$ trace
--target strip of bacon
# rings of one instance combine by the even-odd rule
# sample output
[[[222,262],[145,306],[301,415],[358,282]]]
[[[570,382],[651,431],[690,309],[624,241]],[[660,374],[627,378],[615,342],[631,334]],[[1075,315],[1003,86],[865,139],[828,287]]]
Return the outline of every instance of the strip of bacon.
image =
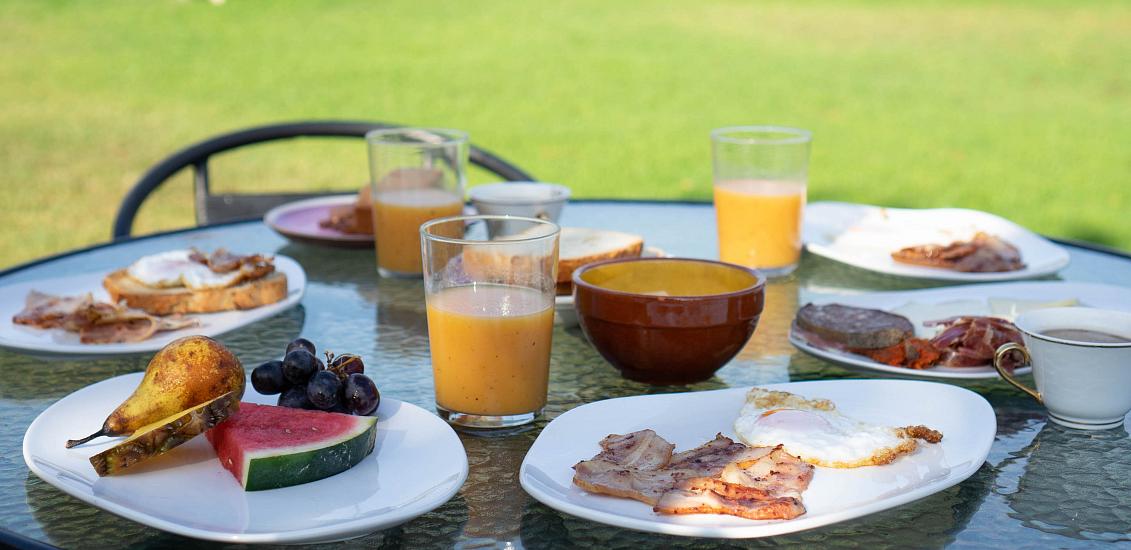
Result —
[[[82,343],[99,344],[143,341],[158,332],[176,330],[199,325],[199,321],[177,315],[161,318],[153,316],[141,310],[129,308],[123,304],[113,304],[102,302],[95,302],[90,294],[72,297],[51,295],[33,290],[28,294],[25,309],[13,316],[13,322],[42,329],[60,328],[67,331],[78,333]]]
[[[812,479],[813,467],[788,454],[780,447],[749,447],[718,434],[714,440],[683,453],[671,454],[672,446],[649,429],[628,434],[607,436],[601,443],[602,451],[592,459],[575,464],[574,483],[589,492],[633,499],[653,505],[656,512],[677,514],[692,513],[721,513],[756,519],[789,519],[805,512],[799,497]]]
[[[274,271],[273,258],[259,254],[249,255],[241,255],[233,254],[224,248],[219,248],[207,255],[194,248],[189,257],[192,261],[206,265],[212,271],[216,273],[227,273],[239,270],[241,274],[240,280],[251,280],[265,275]]]
[[[1018,248],[996,236],[978,231],[970,241],[956,241],[947,245],[931,244],[907,247],[894,252],[890,255],[895,261],[908,264],[947,269],[963,272],[1001,272],[1021,270],[1025,267]]]
[[[796,497],[784,497],[761,499],[736,499],[728,498],[711,491],[692,491],[677,489],[665,493],[653,509],[656,513],[677,514],[711,513],[731,515],[756,520],[792,519],[805,513],[805,508]]]

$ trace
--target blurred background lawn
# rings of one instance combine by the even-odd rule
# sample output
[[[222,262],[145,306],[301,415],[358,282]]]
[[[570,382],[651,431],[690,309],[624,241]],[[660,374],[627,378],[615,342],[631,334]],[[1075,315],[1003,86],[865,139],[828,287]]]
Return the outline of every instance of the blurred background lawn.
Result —
[[[507,158],[544,180],[566,183],[580,197],[708,199],[710,195],[709,131],[716,126],[756,123],[795,125],[815,131],[809,199],[850,201],[906,207],[970,207],[998,213],[1040,232],[1131,249],[1131,3],[1070,1],[699,1],[443,2],[430,0],[305,2],[230,0],[221,5],[195,1],[141,0],[106,2],[0,2],[0,192],[0,267],[106,239],[120,199],[146,168],[182,146],[220,132],[250,125],[296,119],[346,118],[453,127],[469,131],[474,142]],[[320,143],[310,147],[268,146],[215,163],[215,184],[219,190],[356,188],[366,180],[365,152],[360,142]],[[147,232],[192,225],[191,182],[181,174],[144,207],[136,229]]]

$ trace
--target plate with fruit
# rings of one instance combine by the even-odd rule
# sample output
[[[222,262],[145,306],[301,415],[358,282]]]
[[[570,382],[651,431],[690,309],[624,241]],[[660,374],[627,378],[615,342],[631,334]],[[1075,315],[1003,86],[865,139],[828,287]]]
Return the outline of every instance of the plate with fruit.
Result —
[[[437,416],[415,405],[381,397],[358,355],[328,356],[329,363],[315,359],[313,345],[301,338],[289,346],[283,360],[258,366],[248,383],[239,360],[222,345],[204,336],[177,339],[155,355],[144,372],[114,377],[76,391],[47,408],[28,426],[22,450],[29,469],[44,481],[85,502],[139,523],[185,536],[234,543],[316,543],[352,538],[402,523],[442,505],[458,491],[468,473],[467,457],[455,432]]]

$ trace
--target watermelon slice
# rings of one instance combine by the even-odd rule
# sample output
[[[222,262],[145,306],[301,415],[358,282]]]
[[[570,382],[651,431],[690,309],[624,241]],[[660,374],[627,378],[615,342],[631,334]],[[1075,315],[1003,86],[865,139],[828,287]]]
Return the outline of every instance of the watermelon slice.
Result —
[[[204,434],[216,451],[221,463],[247,491],[273,489],[311,482],[337,474],[357,464],[374,450],[377,418],[368,416],[361,416],[248,403],[240,403],[240,411]]]

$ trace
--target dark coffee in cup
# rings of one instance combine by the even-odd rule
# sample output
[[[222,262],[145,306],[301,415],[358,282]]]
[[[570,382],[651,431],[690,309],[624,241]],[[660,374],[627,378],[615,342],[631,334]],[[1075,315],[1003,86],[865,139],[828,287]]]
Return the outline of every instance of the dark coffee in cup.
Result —
[[[1054,338],[1076,342],[1089,343],[1119,344],[1120,343],[1131,343],[1131,339],[1117,335],[1098,331],[1079,329],[1053,329],[1043,331],[1039,334]]]

